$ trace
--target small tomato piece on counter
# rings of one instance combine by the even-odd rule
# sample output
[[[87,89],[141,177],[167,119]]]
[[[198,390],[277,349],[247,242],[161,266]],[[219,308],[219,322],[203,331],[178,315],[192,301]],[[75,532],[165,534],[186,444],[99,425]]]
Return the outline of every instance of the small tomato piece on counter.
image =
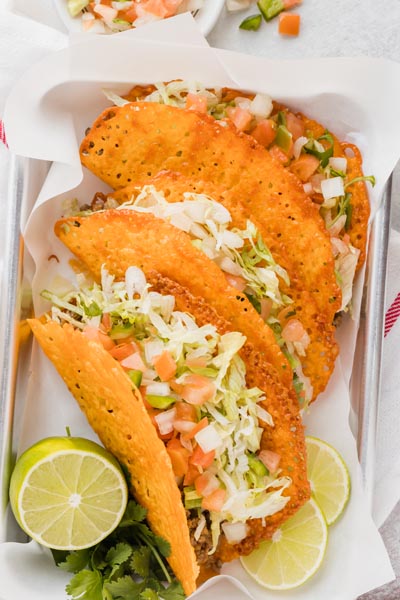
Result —
[[[310,178],[316,171],[320,165],[320,161],[314,156],[310,154],[303,154],[293,161],[290,166],[290,170],[303,182],[307,182]]]
[[[300,31],[300,14],[286,13],[286,12],[279,15],[279,23],[278,30],[279,34],[284,35],[293,36],[298,36]]]
[[[207,496],[203,497],[201,505],[202,509],[216,512],[220,512],[222,510],[225,500],[226,494],[226,490],[219,488]]]
[[[189,92],[186,97],[186,101],[185,108],[188,110],[194,110],[201,113],[207,113],[207,98],[199,94],[194,94]]]
[[[264,146],[269,146],[274,140],[276,136],[276,126],[275,122],[271,119],[262,119],[251,132],[252,137],[259,143]]]
[[[250,125],[253,118],[252,114],[247,110],[238,106],[236,107],[228,107],[226,112],[228,117],[239,131],[244,131],[249,128]]]
[[[278,468],[280,463],[281,457],[280,455],[272,451],[268,450],[261,450],[258,455],[258,457],[269,471],[272,475],[276,472]]]
[[[197,405],[202,405],[213,397],[216,391],[214,383],[208,378],[201,375],[193,374],[186,377],[182,388],[181,395],[184,400],[190,404]]]
[[[192,456],[190,458],[190,462],[191,464],[204,469],[212,465],[213,461],[215,457],[215,449],[207,453],[204,453],[200,446],[197,446],[193,452]]]
[[[177,366],[175,361],[169,351],[165,350],[160,355],[153,358],[153,364],[156,371],[162,382],[163,381],[168,381],[176,374]]]

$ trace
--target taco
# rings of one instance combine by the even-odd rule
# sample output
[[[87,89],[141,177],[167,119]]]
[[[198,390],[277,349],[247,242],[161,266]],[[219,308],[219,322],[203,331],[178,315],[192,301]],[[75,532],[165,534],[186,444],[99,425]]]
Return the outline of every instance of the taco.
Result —
[[[100,439],[125,467],[132,493],[147,510],[150,526],[171,544],[170,565],[188,595],[194,590],[199,567],[218,569],[221,563],[252,551],[262,539],[270,538],[276,529],[310,497],[306,471],[304,435],[296,397],[271,376],[262,356],[249,342],[201,298],[197,298],[178,284],[152,271],[147,279],[138,267],[130,267],[121,281],[102,268],[101,284],[94,283],[79,275],[75,289],[61,295],[47,290],[41,294],[53,304],[49,313],[40,320],[29,320],[30,325],[43,350],[54,364]]]
[[[111,232],[103,227],[102,220],[108,218],[97,216],[96,223],[103,231],[102,239],[111,255],[115,250],[115,241],[132,252],[139,244],[139,253],[146,249],[148,256],[155,253],[150,265],[157,265],[157,269],[164,273],[167,268],[169,274],[192,290],[192,255],[196,253],[187,243],[183,252],[187,261],[186,268],[169,258],[166,252],[161,258],[156,244],[159,229],[158,218],[185,232],[192,245],[206,255],[202,267],[211,294],[206,297],[213,306],[217,300],[221,301],[228,318],[230,310],[236,309],[224,304],[218,284],[213,284],[215,268],[210,273],[207,264],[211,259],[224,274],[230,285],[245,295],[273,332],[294,373],[294,383],[302,409],[306,407],[324,387],[332,371],[337,351],[336,344],[328,346],[323,324],[305,311],[296,312],[296,302],[281,288],[290,288],[290,282],[286,271],[277,265],[257,229],[257,223],[238,216],[237,206],[232,207],[236,219],[231,216],[226,200],[224,206],[212,199],[220,196],[218,188],[209,183],[194,183],[181,175],[165,172],[160,174],[143,187],[133,185],[113,193],[102,200],[97,194],[90,206],[82,206],[84,210],[98,210],[123,203],[120,207],[124,216],[127,210],[137,214],[129,219],[122,216],[114,221],[115,234],[114,243],[108,239]],[[86,231],[88,226],[92,230],[95,225],[86,223],[76,231],[73,219],[62,222],[69,227],[67,234],[57,225],[56,232],[74,253],[79,245],[78,255],[92,256],[88,247],[94,236]],[[183,235],[178,238],[169,231],[173,255]],[[146,221],[145,228],[141,229],[141,218],[143,214],[153,215],[156,219]],[[129,236],[128,230],[133,226],[138,232],[133,241]],[[189,270],[189,278],[183,281],[182,269]],[[276,366],[275,357],[266,355],[267,360]],[[149,237],[149,230],[155,231],[155,236]],[[167,260],[167,267],[160,262]]]
[[[229,88],[218,90],[183,81],[172,81],[165,84],[160,83],[148,86],[136,86],[122,99],[111,94],[110,99],[120,105],[127,101],[151,101],[206,112],[218,120],[225,119],[231,120],[238,129],[250,135],[269,150],[271,154],[300,179],[306,192],[317,206],[331,236],[333,243],[338,281],[343,290],[342,280],[361,267],[365,260],[368,225],[370,210],[366,181],[374,182],[374,177],[364,177],[362,169],[362,159],[359,149],[353,144],[341,141],[328,129],[316,121],[279,103],[272,101],[270,97],[264,94],[247,93]],[[340,177],[336,182],[342,189],[337,194],[337,186],[331,182],[328,186],[336,189],[333,196],[328,192],[322,193],[321,182]],[[347,302],[342,301],[342,310],[348,305],[349,297],[345,289],[344,298]]]

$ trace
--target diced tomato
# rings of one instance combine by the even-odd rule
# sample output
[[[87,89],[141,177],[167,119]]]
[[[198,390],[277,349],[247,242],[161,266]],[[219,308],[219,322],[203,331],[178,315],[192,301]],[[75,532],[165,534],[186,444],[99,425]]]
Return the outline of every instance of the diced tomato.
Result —
[[[204,96],[198,94],[188,93],[186,99],[185,109],[190,110],[194,110],[201,113],[207,113],[207,98]]]
[[[299,34],[300,28],[300,15],[298,14],[282,12],[279,16],[279,22],[278,31],[280,35],[296,36]]]
[[[189,462],[188,469],[183,482],[184,486],[192,486],[199,475],[200,474],[197,466],[194,465]]]
[[[164,350],[160,355],[153,358],[153,364],[157,373],[162,381],[169,381],[175,374],[177,369],[177,365],[170,352]]]
[[[305,129],[305,125],[303,121],[292,113],[287,111],[286,116],[286,127],[291,134],[294,141],[295,141],[300,137],[304,135]]]
[[[207,417],[203,417],[196,425],[194,429],[184,435],[188,439],[193,439],[196,434],[203,429],[208,426],[208,421]]]
[[[101,324],[102,328],[106,333],[110,331],[112,327],[112,322],[111,317],[109,313],[103,313],[101,321]]]
[[[226,279],[229,284],[236,289],[241,292],[246,288],[247,284],[246,280],[243,277],[237,276],[232,275],[228,273],[224,273]]]
[[[239,131],[246,131],[249,127],[252,121],[253,117],[249,111],[238,106],[236,107],[228,107],[226,112],[229,118],[234,124]]]
[[[272,474],[276,472],[278,468],[281,459],[280,455],[272,451],[268,450],[263,450],[259,452],[258,457]]]
[[[283,5],[285,10],[289,10],[290,9],[301,4],[303,0],[283,0]]]
[[[180,443],[178,439],[175,438],[170,440],[167,444],[167,451],[169,455],[172,465],[174,473],[177,477],[181,477],[185,476],[188,471],[188,460],[190,454],[188,450],[183,447]]]
[[[207,471],[197,477],[195,484],[195,488],[198,494],[204,497],[208,496],[217,490],[220,486],[219,481],[215,475]]]
[[[279,162],[285,165],[288,163],[288,157],[283,150],[276,145],[272,145],[268,150],[273,157],[275,159]]]
[[[270,119],[262,119],[251,132],[252,137],[253,137],[263,146],[267,147],[274,141],[276,134],[276,125],[274,121]]]
[[[131,370],[135,370],[145,372],[147,368],[143,361],[139,352],[135,352],[127,357],[120,361],[121,366],[127,369]]]
[[[175,15],[178,8],[182,2],[182,0],[143,0],[138,6],[144,9],[148,13],[150,13],[161,18],[164,18]]]
[[[271,312],[273,305],[273,300],[269,298],[263,298],[260,303],[261,305],[261,311],[260,313],[263,320],[266,320],[269,316]]]
[[[128,343],[120,344],[113,348],[110,352],[111,356],[117,360],[121,361],[132,354],[138,351],[138,346],[133,342]]]
[[[213,397],[215,393],[215,385],[210,379],[201,375],[193,374],[186,377],[181,394],[183,399],[190,404],[198,405],[202,405]]]
[[[113,349],[115,345],[112,339],[107,335],[95,327],[85,326],[83,332],[86,337],[91,340],[101,343],[104,348],[108,351]]]
[[[169,384],[171,389],[178,394],[181,395],[183,387],[183,384],[178,384],[176,381],[172,380],[168,382],[170,383]]]
[[[134,6],[132,6],[128,9],[123,11],[123,17],[120,17],[127,21],[131,23],[132,23],[136,20],[137,16],[136,7]]]
[[[215,449],[207,453],[204,453],[200,446],[197,446],[193,452],[192,456],[190,458],[190,463],[198,467],[202,467],[203,469],[207,468],[212,465],[213,461],[215,457]]]
[[[176,402],[175,404],[177,419],[190,421],[197,422],[197,412],[195,406],[188,404],[185,402]]]
[[[217,512],[221,511],[225,501],[226,494],[226,490],[219,488],[209,495],[203,498],[201,506],[203,510],[207,510]]]
[[[297,319],[290,319],[283,328],[282,332],[282,336],[285,341],[294,342],[300,341],[303,337],[306,332],[301,322]]]
[[[307,182],[314,173],[315,173],[319,166],[320,162],[318,158],[310,154],[301,154],[298,159],[295,159],[290,166],[290,170],[303,182]]]

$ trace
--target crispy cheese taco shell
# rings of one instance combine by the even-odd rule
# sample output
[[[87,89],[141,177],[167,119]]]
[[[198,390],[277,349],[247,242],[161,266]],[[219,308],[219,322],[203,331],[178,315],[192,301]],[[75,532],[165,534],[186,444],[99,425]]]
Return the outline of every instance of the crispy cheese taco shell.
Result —
[[[54,365],[105,447],[113,454],[129,474],[130,493],[148,510],[147,518],[153,531],[171,544],[171,554],[168,559],[170,566],[181,583],[187,595],[196,590],[196,580],[199,571],[186,524],[186,515],[175,479],[170,460],[163,443],[159,438],[138,392],[132,389],[132,384],[119,363],[98,343],[90,340],[81,332],[68,324],[63,326],[51,321],[44,324],[39,319],[30,319],[29,324],[42,349]]]
[[[325,316],[328,323],[332,322],[341,305],[341,293],[336,281],[330,239],[318,209],[306,195],[299,180],[287,170],[250,136],[239,132],[228,121],[220,122],[207,115],[160,104],[138,102],[105,110],[97,119],[81,144],[81,158],[83,164],[114,189],[122,188],[136,180],[154,176],[162,169],[177,171],[196,180],[211,181],[224,189],[224,195],[243,207],[246,217],[256,218],[260,226],[260,232],[277,262],[288,271],[292,287],[301,291],[307,290],[315,299],[317,311]]]
[[[327,323],[315,305],[315,300],[309,292],[292,290],[289,285],[284,291],[295,300],[292,308],[296,311],[296,317],[300,320],[310,337],[310,343],[301,359],[303,371],[310,379],[313,387],[313,400],[324,390],[332,372],[338,352],[338,348],[335,338],[335,328],[331,323]],[[157,176],[112,192],[108,195],[120,203],[128,201],[137,196],[143,185],[148,184],[163,192],[167,201],[172,203],[182,201],[184,192],[191,192],[208,195],[225,206],[232,215],[232,227],[245,228],[247,220],[242,207],[223,195],[223,189],[210,182],[196,181],[177,173],[162,171]],[[259,228],[258,220],[253,217],[253,223]],[[286,324],[283,320],[282,325]]]
[[[137,265],[147,275],[151,270],[155,270],[187,287],[194,295],[201,296],[232,324],[233,330],[241,331],[275,369],[284,384],[291,386],[292,374],[289,364],[277,344],[273,333],[253,307],[245,295],[229,285],[222,271],[204,253],[193,246],[189,236],[166,222],[156,218],[151,214],[138,213],[127,210],[110,210],[85,216],[60,219],[55,226],[56,236],[87,266],[98,280],[103,264],[110,273],[121,279],[130,265]]]
[[[261,403],[273,418],[274,428],[262,422],[263,432],[260,449],[267,449],[279,454],[281,458],[279,466],[282,475],[289,476],[293,482],[282,494],[291,498],[284,509],[262,521],[258,519],[248,521],[248,535],[240,544],[228,544],[222,535],[216,557],[224,562],[252,552],[262,540],[271,538],[275,531],[310,498],[310,486],[307,478],[306,455],[304,432],[297,399],[294,393],[287,390],[271,372],[264,359],[251,343],[246,342],[240,353],[246,365],[246,382],[249,387],[257,387],[265,392],[266,400]],[[148,279],[154,290],[164,294],[171,294],[176,298],[176,309],[192,314],[199,326],[212,323],[221,335],[233,329],[232,325],[218,314],[204,299],[193,296],[187,289],[155,272],[149,272]]]

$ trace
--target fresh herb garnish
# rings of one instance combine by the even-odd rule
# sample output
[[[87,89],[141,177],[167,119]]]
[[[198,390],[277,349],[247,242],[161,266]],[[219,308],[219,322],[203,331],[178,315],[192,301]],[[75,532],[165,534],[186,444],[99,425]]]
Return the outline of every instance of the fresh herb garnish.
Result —
[[[316,148],[315,139],[311,139],[305,144],[304,149],[307,153],[311,154],[317,157],[320,162],[321,167],[325,168],[329,162],[329,158],[333,157],[334,147],[334,139],[332,135],[327,131],[316,140],[318,144]],[[325,140],[331,145],[324,150],[319,149],[318,146],[320,142]]]
[[[121,523],[113,533],[104,540],[92,548],[70,552],[52,551],[57,567],[74,574],[65,590],[72,599],[89,600],[183,600],[185,595],[179,582],[174,581],[165,558],[170,555],[170,544],[162,538],[152,533],[145,521],[146,510],[134,501],[130,500]]]

